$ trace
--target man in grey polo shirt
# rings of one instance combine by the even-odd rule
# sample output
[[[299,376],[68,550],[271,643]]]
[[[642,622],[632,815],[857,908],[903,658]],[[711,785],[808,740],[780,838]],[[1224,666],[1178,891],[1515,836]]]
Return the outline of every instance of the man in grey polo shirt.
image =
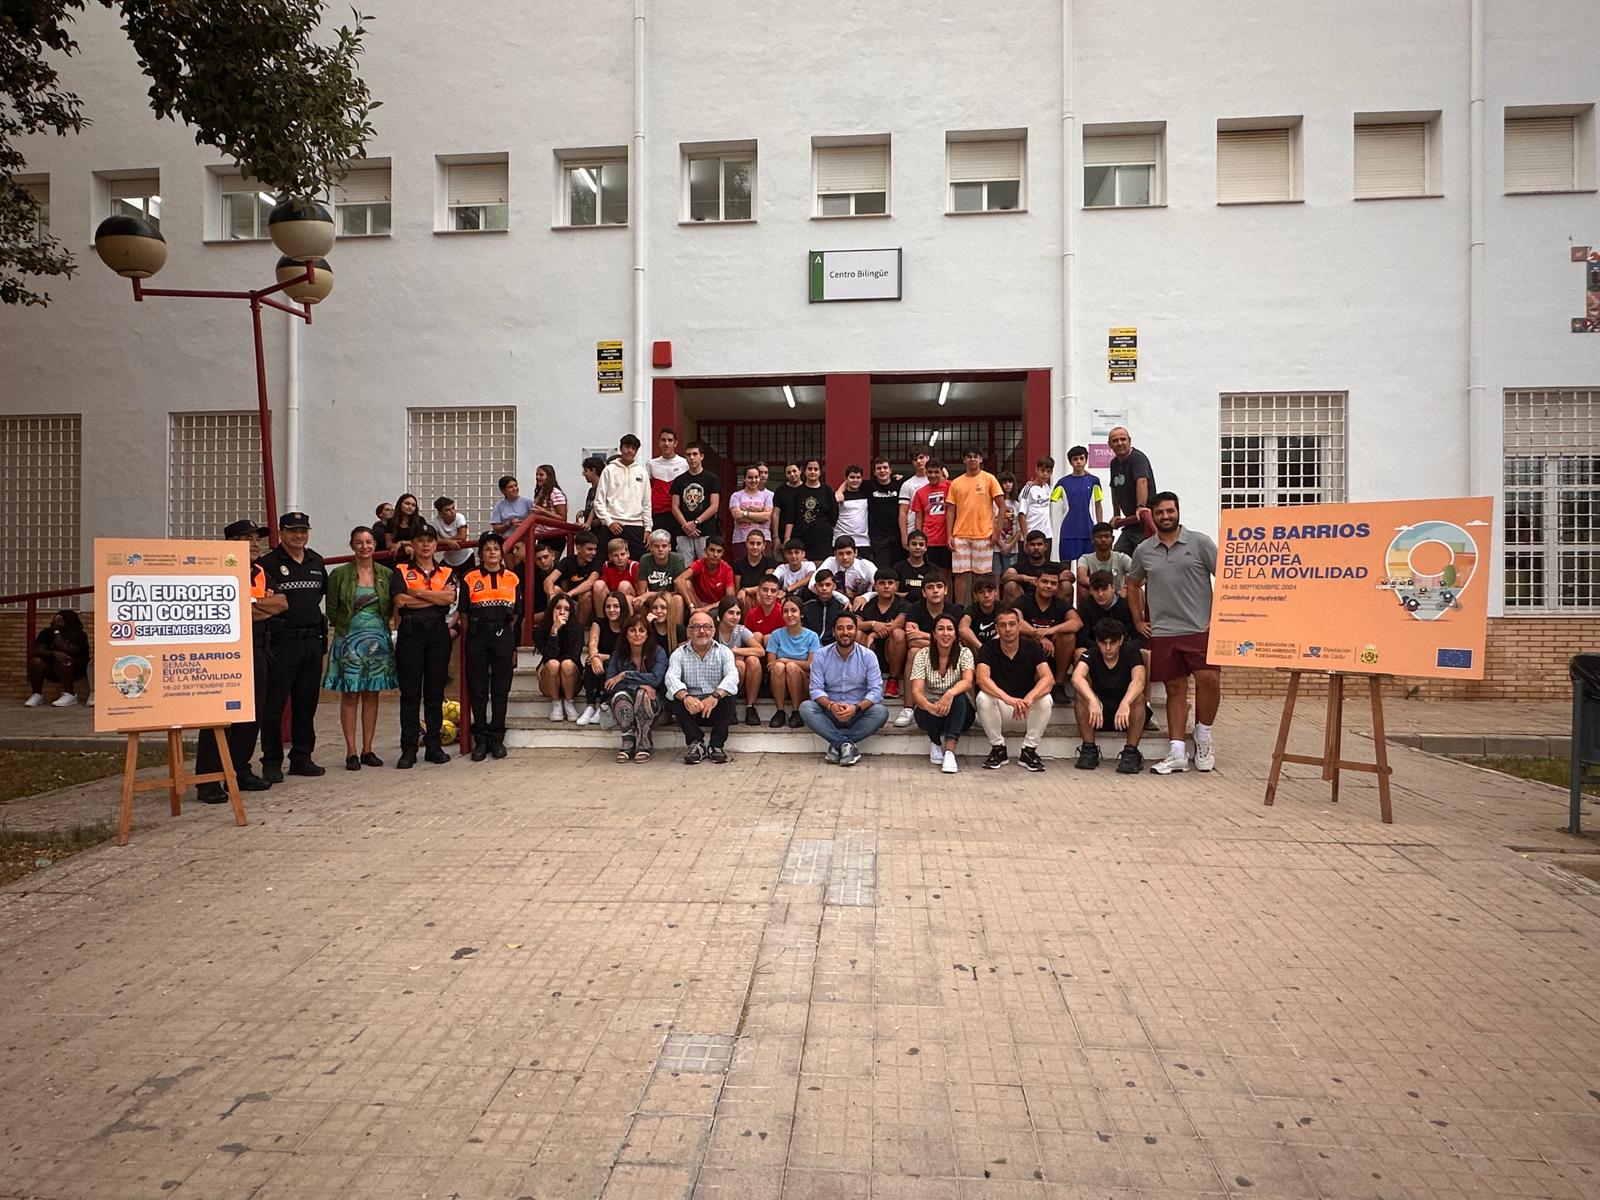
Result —
[[[1189,764],[1184,733],[1187,724],[1189,677],[1195,678],[1195,768],[1203,773],[1215,769],[1211,730],[1220,702],[1220,670],[1207,664],[1208,635],[1217,552],[1216,543],[1207,535],[1185,529],[1180,523],[1179,499],[1174,492],[1161,492],[1155,495],[1151,511],[1157,534],[1137,545],[1128,574],[1128,602],[1137,630],[1149,640],[1151,681],[1165,682],[1170,753],[1151,770],[1162,775],[1185,771]]]

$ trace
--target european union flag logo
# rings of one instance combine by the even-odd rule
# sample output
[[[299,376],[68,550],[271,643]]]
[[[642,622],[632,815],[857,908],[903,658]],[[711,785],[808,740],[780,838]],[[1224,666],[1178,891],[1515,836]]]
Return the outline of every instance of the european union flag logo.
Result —
[[[225,701],[225,709],[230,711],[242,709],[242,701],[236,700]]]
[[[1441,668],[1458,669],[1470,669],[1473,664],[1473,651],[1469,649],[1441,648],[1437,650],[1436,665]]]

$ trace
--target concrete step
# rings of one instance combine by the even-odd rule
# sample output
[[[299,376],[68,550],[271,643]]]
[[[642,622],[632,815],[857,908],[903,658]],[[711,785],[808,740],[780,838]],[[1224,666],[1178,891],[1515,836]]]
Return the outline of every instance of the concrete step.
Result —
[[[549,720],[550,702],[535,690],[513,688],[507,708],[508,727],[541,728],[548,726],[557,728],[568,722],[553,722]],[[1075,733],[1075,719],[1070,709],[1058,704],[1052,710],[1049,726],[1053,731],[1058,727]],[[770,699],[764,697],[757,705],[764,731],[774,709]],[[884,728],[887,733],[903,707],[898,699],[885,702],[891,712],[890,725]],[[756,729],[741,724],[745,705],[741,699],[738,705],[738,717],[735,722],[736,728],[754,733]],[[581,695],[574,701],[581,713],[586,703]],[[921,732],[914,723],[901,732],[914,732],[921,736]]]

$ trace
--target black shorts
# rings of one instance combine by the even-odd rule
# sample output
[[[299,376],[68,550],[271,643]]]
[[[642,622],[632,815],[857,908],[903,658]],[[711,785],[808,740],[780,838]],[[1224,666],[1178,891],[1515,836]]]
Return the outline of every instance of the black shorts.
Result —
[[[934,546],[930,545],[927,549],[926,556],[927,561],[941,568],[947,575],[951,572],[953,562],[952,551],[949,546]]]

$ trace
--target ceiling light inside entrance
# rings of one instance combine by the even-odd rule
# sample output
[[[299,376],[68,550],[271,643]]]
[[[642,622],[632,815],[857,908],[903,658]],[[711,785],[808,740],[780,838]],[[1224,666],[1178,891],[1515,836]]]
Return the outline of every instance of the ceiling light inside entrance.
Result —
[[[949,380],[941,382],[939,390],[937,402],[939,406],[944,406],[947,400],[950,388]]]
[[[789,409],[796,409],[796,399],[791,385],[782,385],[782,391]]]

